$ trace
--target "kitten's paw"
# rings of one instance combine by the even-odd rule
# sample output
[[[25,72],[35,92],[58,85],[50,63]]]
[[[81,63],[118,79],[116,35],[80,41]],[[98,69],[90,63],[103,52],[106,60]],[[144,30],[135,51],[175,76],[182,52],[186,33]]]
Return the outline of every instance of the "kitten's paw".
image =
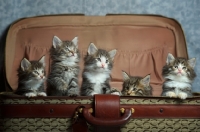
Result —
[[[121,92],[115,88],[111,88],[110,92],[109,93],[113,95],[117,95],[121,96]]]
[[[60,85],[56,88],[62,91],[66,91],[68,89],[68,85],[67,84],[63,79],[61,85]]]
[[[178,94],[178,97],[181,99],[186,99],[187,98],[187,94],[182,92]]]
[[[176,98],[177,97],[175,93],[173,92],[168,92],[167,91],[166,96],[171,98],[173,97]]]
[[[75,97],[79,96],[80,92],[79,94],[79,88],[77,87],[69,87],[68,89],[67,96],[71,97]]]
[[[38,96],[34,93],[29,92],[31,93],[26,93],[25,96],[31,98],[29,97],[34,97]]]
[[[99,93],[94,92],[93,92],[92,91],[91,96],[95,96],[94,95]]]
[[[36,94],[39,96],[47,96],[45,92],[40,92]]]
[[[128,95],[132,96],[136,96],[136,93],[133,91]]]
[[[110,94],[115,95],[119,95],[120,97],[120,93],[118,92],[113,92]]]

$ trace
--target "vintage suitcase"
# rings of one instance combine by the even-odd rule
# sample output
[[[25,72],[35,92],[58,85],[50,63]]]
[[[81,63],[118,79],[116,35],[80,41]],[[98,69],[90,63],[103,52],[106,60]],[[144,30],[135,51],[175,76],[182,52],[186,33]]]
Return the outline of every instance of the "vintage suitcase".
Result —
[[[55,16],[43,16],[23,19],[18,21],[11,25],[7,36],[5,53],[5,73],[7,85],[7,91],[17,90],[17,69],[20,65],[20,61],[25,57],[31,60],[38,60],[43,54],[45,57],[47,75],[49,72],[51,60],[49,56],[49,50],[51,47],[54,34],[63,40],[70,40],[77,35],[79,39],[79,47],[82,59],[86,53],[89,43],[92,42],[98,47],[108,50],[113,49],[117,49],[117,53],[114,60],[114,65],[111,76],[111,86],[120,90],[122,87],[122,78],[121,71],[123,70],[132,75],[143,76],[151,73],[151,84],[153,88],[153,97],[141,97],[109,95],[96,95],[93,97],[40,97],[28,98],[13,94],[12,92],[3,92],[0,96],[0,123],[0,130],[5,132],[36,131],[46,131],[50,132],[69,131],[79,132],[90,131],[102,132],[119,131],[127,132],[128,131],[184,131],[200,131],[200,97],[196,96],[183,100],[172,98],[160,97],[162,88],[163,79],[161,75],[161,71],[166,61],[167,54],[171,53],[175,56],[188,58],[186,43],[182,28],[178,22],[172,19],[160,16],[132,15],[117,15],[99,16],[59,15]],[[83,69],[83,58],[80,64]],[[81,73],[79,81],[81,85]]]

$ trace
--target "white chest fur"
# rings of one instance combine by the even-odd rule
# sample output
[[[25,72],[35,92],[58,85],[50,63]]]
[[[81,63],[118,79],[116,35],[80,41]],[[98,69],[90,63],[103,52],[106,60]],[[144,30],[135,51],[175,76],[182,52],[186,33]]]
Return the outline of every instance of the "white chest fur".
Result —
[[[181,92],[182,94],[181,89],[190,88],[191,88],[191,84],[183,82],[174,81],[170,81],[164,84],[166,85],[164,86],[173,87],[175,88],[174,91],[176,95],[179,95]]]
[[[85,74],[89,80],[91,84],[92,83],[95,84],[94,87],[94,92],[96,93],[100,93],[98,94],[102,93],[102,85],[100,84],[105,83],[106,79],[110,78],[109,77],[109,74],[104,72],[105,73],[97,73],[89,72],[91,73],[87,72]]]
[[[165,86],[178,88],[181,89],[187,88],[191,88],[191,84],[189,83],[182,82],[174,81],[168,81],[170,82],[166,82],[165,85]]]
[[[192,82],[185,76],[178,76],[174,75],[170,75],[165,77],[167,79],[173,80],[179,82],[183,82],[188,83]]]
[[[27,87],[33,89],[31,90],[36,90],[40,87],[43,82],[43,80],[28,80],[30,81],[26,82],[26,85]]]
[[[96,73],[92,72],[90,73],[86,72],[85,74],[92,84],[93,83],[104,83],[109,76],[109,74],[105,73]]]

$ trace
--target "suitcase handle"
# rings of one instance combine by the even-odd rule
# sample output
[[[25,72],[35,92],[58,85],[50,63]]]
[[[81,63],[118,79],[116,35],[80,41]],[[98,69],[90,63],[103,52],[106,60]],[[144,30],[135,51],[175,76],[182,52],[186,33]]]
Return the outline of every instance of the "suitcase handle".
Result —
[[[95,126],[107,126],[112,127],[117,126],[121,126],[127,123],[131,117],[132,115],[132,109],[128,108],[124,110],[124,114],[119,118],[110,119],[108,118],[109,119],[95,118],[91,113],[91,108],[84,108],[83,111],[83,115],[86,120],[89,124],[91,124]]]

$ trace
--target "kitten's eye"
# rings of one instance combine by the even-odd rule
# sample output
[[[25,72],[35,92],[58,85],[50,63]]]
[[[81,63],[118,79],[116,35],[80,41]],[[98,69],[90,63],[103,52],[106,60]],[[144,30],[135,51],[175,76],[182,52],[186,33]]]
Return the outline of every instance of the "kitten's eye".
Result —
[[[108,60],[106,60],[106,63],[108,63]]]
[[[99,58],[96,59],[99,61],[101,61],[101,59]]]
[[[173,67],[177,69],[178,67],[179,66],[175,66]]]
[[[185,70],[187,68],[185,67],[181,68]]]
[[[40,74],[36,71],[34,71],[34,73],[39,75]]]

